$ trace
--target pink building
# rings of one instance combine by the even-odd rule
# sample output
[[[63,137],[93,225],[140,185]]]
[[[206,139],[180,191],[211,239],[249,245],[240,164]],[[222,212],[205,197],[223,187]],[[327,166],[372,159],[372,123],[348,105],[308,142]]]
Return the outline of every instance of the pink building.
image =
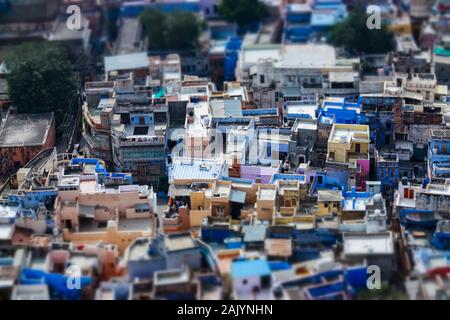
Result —
[[[241,178],[253,180],[258,183],[269,184],[271,179],[274,174],[279,172],[280,168],[279,164],[274,165],[241,165],[240,171],[241,173]]]

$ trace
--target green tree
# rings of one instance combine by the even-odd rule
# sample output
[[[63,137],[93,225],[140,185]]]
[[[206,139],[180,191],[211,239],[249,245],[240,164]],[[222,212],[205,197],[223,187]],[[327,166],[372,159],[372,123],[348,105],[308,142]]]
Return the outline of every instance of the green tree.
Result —
[[[152,9],[146,9],[141,15],[140,19],[144,27],[145,32],[149,42],[149,46],[155,49],[161,50],[166,48],[166,32],[165,28],[166,22],[166,14],[158,10]]]
[[[7,78],[9,91],[13,106],[17,108],[18,112],[30,113],[55,112],[56,120],[60,120],[69,107],[72,101],[76,87],[75,80],[71,65],[63,48],[59,45],[47,42],[40,42],[38,43],[26,43],[13,47],[7,54],[5,61],[8,72]]]
[[[201,24],[197,18],[193,13],[189,12],[183,12],[177,11],[172,13],[167,16],[166,24],[168,48],[171,49],[182,49],[186,48],[189,49],[193,48],[197,44],[197,40],[199,36],[201,28]]]
[[[267,14],[267,9],[264,3],[263,3],[258,0],[222,0],[219,6],[219,11],[220,15],[224,17],[228,21],[237,23],[240,28],[244,28],[254,24],[262,20]]]
[[[336,46],[343,47],[351,53],[366,53],[370,54],[375,53],[385,53],[394,49],[393,34],[387,30],[385,23],[381,25],[381,29],[368,29],[366,23],[368,16],[364,11],[359,10],[355,10],[350,12],[347,18],[334,26],[330,32],[329,37],[330,43]]]
[[[141,18],[149,43],[149,48],[160,50],[180,50],[191,49],[195,47],[201,30],[201,23],[194,13],[177,11],[169,13],[165,13],[161,11],[153,9],[147,9],[142,13]]]

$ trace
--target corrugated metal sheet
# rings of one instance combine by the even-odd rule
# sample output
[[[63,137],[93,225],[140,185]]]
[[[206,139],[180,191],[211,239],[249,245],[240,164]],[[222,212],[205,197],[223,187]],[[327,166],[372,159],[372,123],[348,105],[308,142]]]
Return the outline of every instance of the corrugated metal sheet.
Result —
[[[211,180],[217,178],[221,172],[224,162],[208,159],[176,159],[171,166],[171,179],[182,180],[190,179],[203,180]]]

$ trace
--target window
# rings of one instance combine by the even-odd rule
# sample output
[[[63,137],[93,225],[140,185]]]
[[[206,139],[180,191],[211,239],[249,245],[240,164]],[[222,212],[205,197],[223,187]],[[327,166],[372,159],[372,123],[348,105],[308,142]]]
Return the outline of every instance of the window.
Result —
[[[404,198],[408,199],[409,197],[409,189],[405,188],[404,191]]]
[[[144,165],[140,165],[139,167],[138,165],[138,170],[139,174],[145,175],[147,173],[146,166]]]
[[[223,215],[224,213],[224,207],[218,206],[220,207],[216,207],[216,214],[219,215]]]
[[[260,75],[260,83],[263,84],[265,83],[265,76],[264,75]]]
[[[271,277],[269,276],[262,276],[261,279],[261,284],[262,288],[269,288],[271,285]]]
[[[355,146],[355,151],[356,153],[360,153],[361,151],[361,147],[359,143],[358,142]]]

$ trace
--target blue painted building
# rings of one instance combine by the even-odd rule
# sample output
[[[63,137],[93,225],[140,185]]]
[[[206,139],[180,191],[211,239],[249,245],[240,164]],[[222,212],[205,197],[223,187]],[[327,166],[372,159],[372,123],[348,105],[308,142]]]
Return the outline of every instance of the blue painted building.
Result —
[[[297,43],[302,43],[306,42],[314,35],[326,34],[331,28],[333,26],[347,16],[347,12],[346,5],[340,0],[316,0],[310,4],[300,4],[296,3],[292,4],[287,4],[284,11],[284,38],[286,42]]]
[[[310,195],[315,194],[318,189],[345,190],[349,190],[349,179],[350,177],[349,172],[331,168],[326,169],[328,170],[316,169],[308,169],[299,171],[299,173],[305,173],[306,178],[310,184]]]
[[[431,139],[428,145],[428,174],[429,178],[450,178],[450,129],[434,129],[431,133]]]
[[[269,264],[266,259],[247,259],[243,258],[232,261],[231,266],[231,274],[234,291],[237,299],[242,299],[249,298],[255,294],[255,288],[258,288],[258,293],[260,298],[269,297],[264,295],[270,293],[270,289],[272,284],[272,278],[271,276],[272,272]]]
[[[121,7],[121,16],[126,17],[137,17],[146,9],[157,9],[167,13],[169,12],[180,11],[191,12],[196,13],[200,11],[200,1],[190,0],[192,1],[187,1],[179,0],[181,1],[159,2],[135,1],[123,3]]]
[[[238,59],[238,53],[242,45],[242,39],[238,37],[232,37],[227,41],[225,49],[224,68],[224,77],[225,81],[232,81],[236,79],[235,72]]]
[[[336,24],[342,20],[347,16],[347,9],[345,5],[342,0],[315,0],[313,5],[313,9],[311,19],[311,26],[314,32],[327,32]]]
[[[365,115],[361,111],[361,106],[359,102],[355,103],[347,101],[345,98],[329,98],[323,102],[322,106],[323,107],[319,109],[319,113],[318,117],[320,122],[327,123],[357,124],[361,124],[366,122]]]
[[[312,10],[309,4],[288,4],[285,9],[284,16],[285,19],[284,24],[284,33],[285,41],[290,42],[297,43],[306,42],[309,38],[312,32],[312,29],[310,25],[311,19]]]
[[[18,204],[21,208],[26,209],[33,208],[37,208],[42,205],[51,205],[57,196],[57,192],[55,188],[46,188],[42,189],[25,191],[20,191],[22,192],[8,194],[7,197],[8,201],[14,203]]]
[[[398,184],[400,178],[399,171],[399,159],[398,154],[394,153],[386,152],[380,152],[379,153],[377,149],[375,158],[376,176],[377,180],[381,182],[383,191],[388,192],[394,189]]]
[[[365,124],[370,125],[370,133],[371,143],[373,143],[377,149],[393,145],[395,128],[395,108],[402,105],[402,99],[399,97],[395,97],[380,95],[364,95],[359,97],[358,102],[361,106],[361,111],[365,116]]]

